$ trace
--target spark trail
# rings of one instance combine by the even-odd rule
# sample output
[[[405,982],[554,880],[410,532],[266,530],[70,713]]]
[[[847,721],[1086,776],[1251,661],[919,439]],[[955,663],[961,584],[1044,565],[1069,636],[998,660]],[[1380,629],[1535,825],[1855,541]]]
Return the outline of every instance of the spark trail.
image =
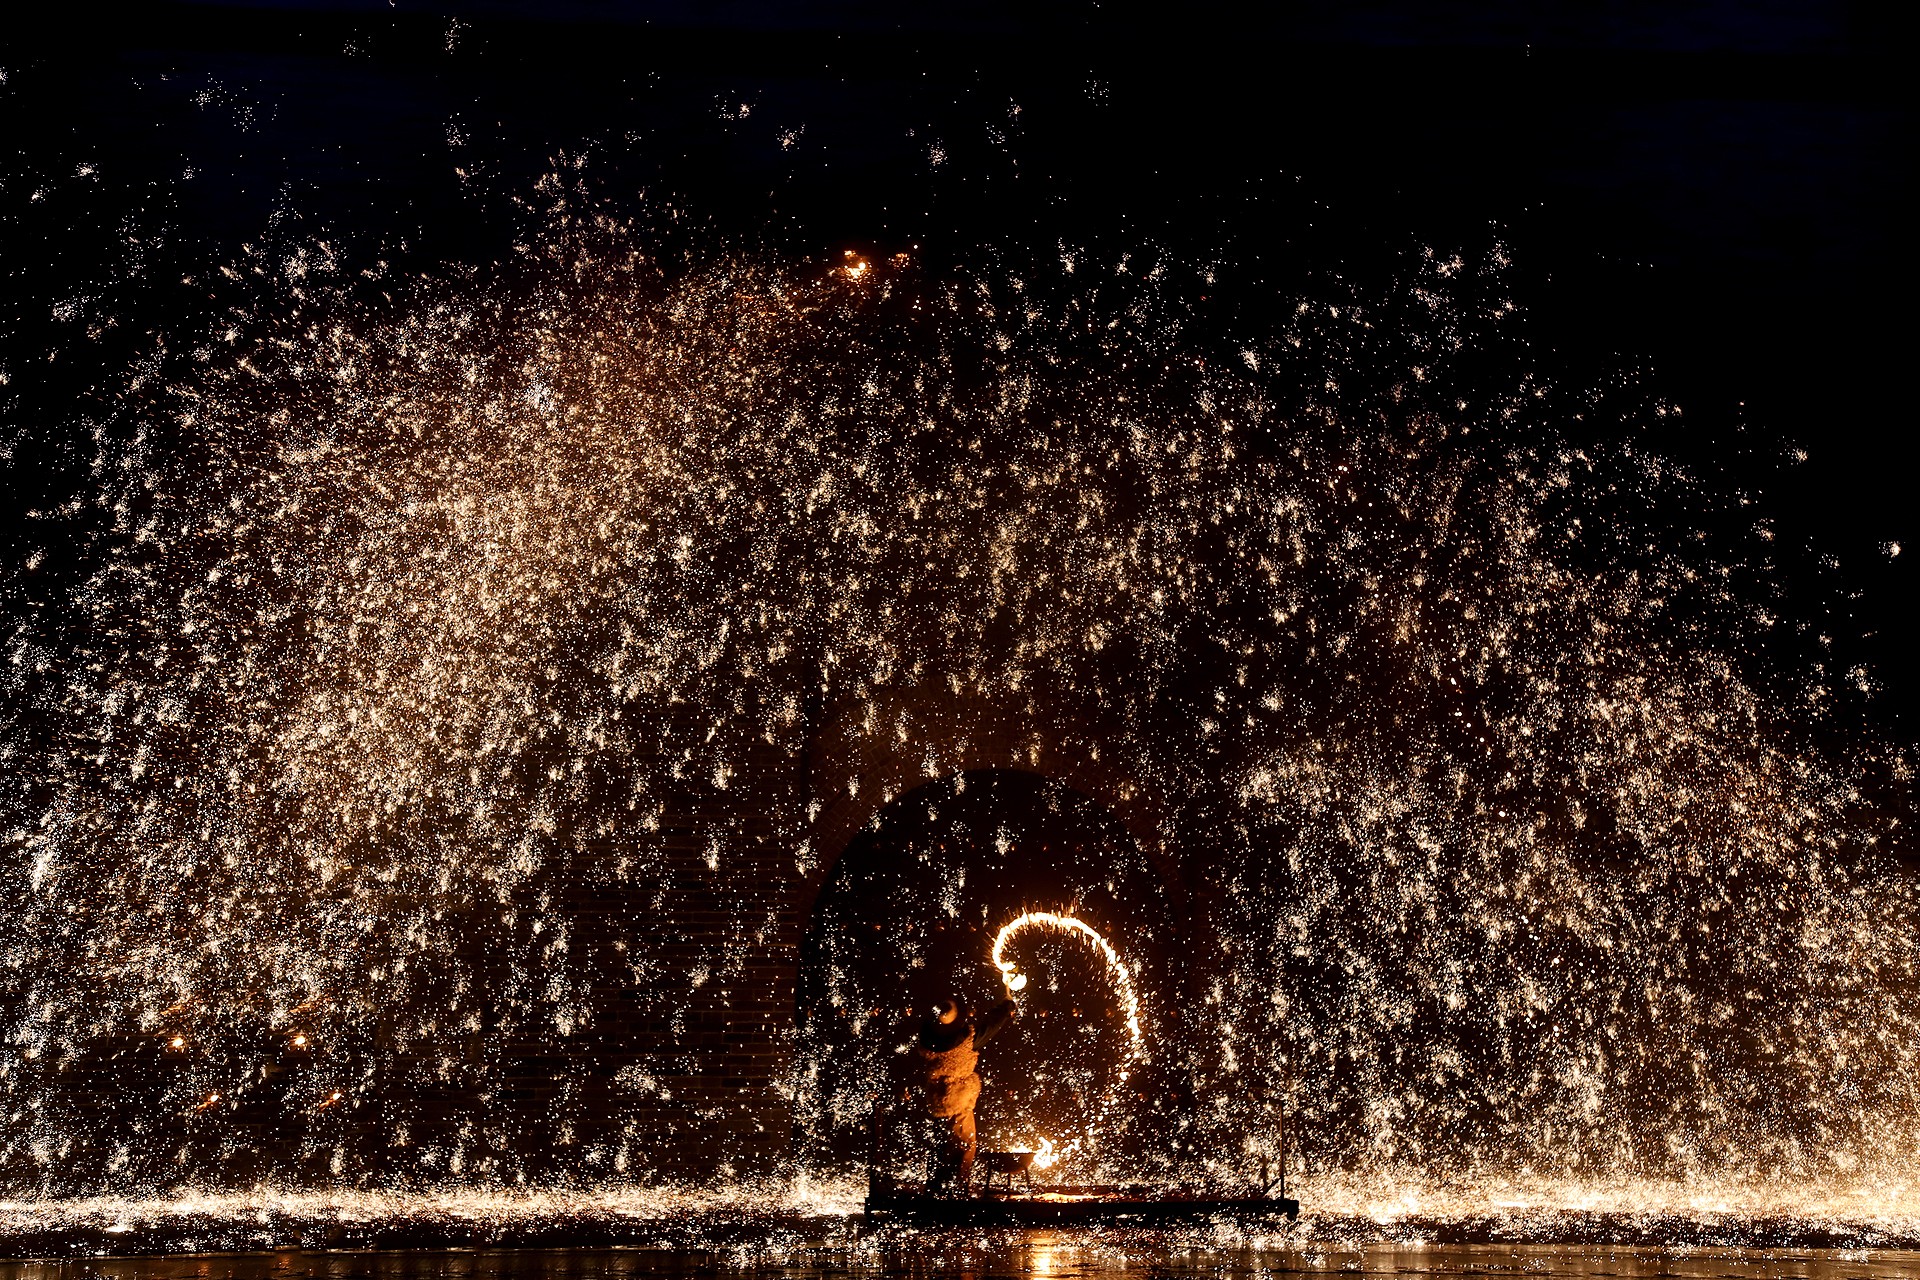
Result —
[[[1011,940],[1028,929],[1040,929],[1082,939],[1100,955],[1119,999],[1133,1053],[1138,1056],[1142,1048],[1139,1003],[1131,971],[1115,950],[1099,932],[1077,918],[1050,912],[1029,911],[1008,922],[996,934],[992,950],[992,962],[1002,975],[1003,984],[1010,993],[1017,993],[1027,985],[1025,975],[1019,973],[1015,962],[1004,957]]]

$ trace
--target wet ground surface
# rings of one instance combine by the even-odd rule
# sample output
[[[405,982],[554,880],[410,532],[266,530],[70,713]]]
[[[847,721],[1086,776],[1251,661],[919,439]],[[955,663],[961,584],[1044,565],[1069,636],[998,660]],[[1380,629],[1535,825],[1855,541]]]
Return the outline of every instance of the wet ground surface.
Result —
[[[954,1275],[1053,1275],[1062,1265],[1122,1275],[1363,1270],[1377,1255],[1431,1272],[1458,1256],[1482,1271],[1503,1259],[1586,1268],[1545,1274],[1662,1274],[1669,1260],[1717,1257],[1747,1265],[1894,1259],[1891,1272],[1727,1270],[1710,1274],[1920,1274],[1920,1205],[1906,1181],[1750,1187],[1642,1182],[1602,1188],[1554,1182],[1457,1187],[1318,1182],[1298,1221],[1206,1215],[1154,1224],[947,1227],[863,1218],[857,1182],[802,1180],[709,1187],[627,1187],[592,1190],[244,1190],[185,1192],[166,1197],[0,1200],[0,1258],[105,1268],[113,1257],[148,1259],[123,1271],[43,1271],[35,1275],[461,1275],[695,1273],[887,1274],[937,1266]],[[230,1260],[167,1271],[185,1258]],[[19,1263],[0,1262],[0,1280],[16,1275]]]
[[[961,1280],[1060,1280],[1097,1277],[1119,1280],[1171,1280],[1175,1277],[1319,1275],[1436,1276],[1664,1277],[1732,1280],[1920,1277],[1920,1252],[1880,1250],[1750,1250],[1595,1246],[1503,1245],[1383,1246],[1270,1250],[1121,1240],[1059,1232],[1030,1232],[1009,1236],[893,1240],[880,1247],[802,1251],[778,1259],[698,1249],[305,1251],[0,1262],[0,1280],[291,1280],[302,1277],[390,1277],[426,1280],[511,1280],[524,1277],[759,1277],[802,1280],[896,1275]]]

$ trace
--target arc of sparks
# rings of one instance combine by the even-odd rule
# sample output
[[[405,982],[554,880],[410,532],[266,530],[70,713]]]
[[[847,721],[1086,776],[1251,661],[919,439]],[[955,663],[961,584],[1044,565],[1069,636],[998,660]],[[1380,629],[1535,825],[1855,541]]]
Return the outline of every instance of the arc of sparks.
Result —
[[[1015,918],[1000,929],[994,941],[992,959],[1009,993],[1021,991],[1026,986],[1026,976],[1018,972],[1015,962],[1004,958],[1005,948],[1014,936],[1025,929],[1035,927],[1078,936],[1090,943],[1103,958],[1110,978],[1120,997],[1133,1052],[1136,1056],[1140,1053],[1143,1040],[1139,1017],[1139,1006],[1130,969],[1104,937],[1081,919],[1056,913],[1029,911]]]

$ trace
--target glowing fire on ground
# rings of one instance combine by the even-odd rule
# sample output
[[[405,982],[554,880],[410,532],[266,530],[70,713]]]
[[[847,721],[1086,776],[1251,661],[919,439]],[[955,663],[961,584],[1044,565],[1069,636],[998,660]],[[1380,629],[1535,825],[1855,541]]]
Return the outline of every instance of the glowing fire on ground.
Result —
[[[1027,980],[1025,975],[1018,972],[1015,962],[1005,958],[1005,950],[1012,938],[1027,928],[1036,927],[1081,937],[1091,944],[1101,956],[1119,999],[1129,1035],[1132,1052],[1137,1057],[1142,1047],[1138,1000],[1129,968],[1103,936],[1084,922],[1076,918],[1055,913],[1030,911],[1021,915],[1002,927],[996,936],[991,957],[1009,994],[1023,990]]]

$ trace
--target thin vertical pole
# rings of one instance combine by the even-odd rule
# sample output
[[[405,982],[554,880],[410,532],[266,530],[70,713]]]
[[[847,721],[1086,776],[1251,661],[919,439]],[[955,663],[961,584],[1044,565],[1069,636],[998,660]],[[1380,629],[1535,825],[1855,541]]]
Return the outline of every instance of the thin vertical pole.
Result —
[[[1292,1039],[1289,1031],[1284,1058],[1285,1065],[1283,1091],[1281,1099],[1279,1129],[1280,1191],[1282,1200],[1287,1199],[1287,1182],[1288,1144],[1287,1117],[1292,1085],[1291,1067],[1292,1051]]]
[[[1296,1046],[1292,1023],[1292,998],[1289,990],[1286,1008],[1283,1043],[1283,1090],[1281,1102],[1280,1129],[1280,1190],[1282,1199],[1287,1198],[1286,1181],[1288,1158],[1288,1140],[1287,1117],[1293,1089],[1292,1062]]]
[[[870,1143],[868,1153],[868,1195],[870,1199],[881,1192],[879,1175],[882,1149],[884,1141],[883,1132],[882,1103],[880,1095],[875,1093],[870,1120]]]

